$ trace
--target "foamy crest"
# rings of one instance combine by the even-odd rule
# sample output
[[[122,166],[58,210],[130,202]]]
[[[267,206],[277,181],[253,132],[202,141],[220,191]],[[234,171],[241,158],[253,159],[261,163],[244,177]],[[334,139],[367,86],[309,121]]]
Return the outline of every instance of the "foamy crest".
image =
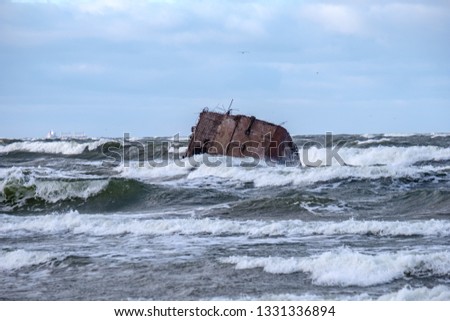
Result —
[[[288,167],[281,165],[274,166],[261,160],[257,165],[253,159],[221,157],[208,155],[196,155],[192,158],[175,161],[154,160],[154,164],[150,162],[138,162],[124,163],[117,168],[121,177],[146,180],[162,180],[185,179],[189,182],[211,182],[211,178],[216,178],[228,182],[235,182],[239,184],[251,182],[257,187],[294,185],[307,186],[315,183],[347,178],[364,179],[397,178],[406,177],[419,178],[425,173],[449,170],[448,166],[438,167],[430,165],[414,166],[417,162],[446,160],[450,159],[450,148],[442,148],[434,146],[395,147],[379,146],[364,149],[358,148],[342,148],[339,153],[345,163],[352,166],[342,166],[334,161],[333,166],[323,166],[311,168],[303,167]],[[308,157],[311,162],[319,160],[325,165],[326,155],[326,149],[313,147],[308,150]],[[300,157],[304,152],[300,150]]]
[[[117,235],[124,234],[147,235],[160,235],[183,234],[190,235],[206,233],[216,235],[229,234],[230,230],[236,231],[241,229],[237,222],[205,219],[203,220],[189,219],[145,220],[135,217],[127,218],[127,215],[81,215],[75,210],[65,214],[56,214],[26,218],[5,217],[4,222],[0,227],[0,233],[8,233],[14,231],[42,232],[47,233],[71,232],[75,234],[102,235]]]
[[[204,301],[208,300],[215,301],[277,301],[339,301],[367,301],[371,300],[370,295],[366,293],[362,293],[357,295],[348,296],[350,295],[339,295],[332,293],[326,295],[308,294],[310,293],[298,294],[292,294],[288,293],[276,294],[267,293],[259,296],[254,296],[244,295],[236,297],[217,297],[202,299]]]
[[[284,293],[286,294],[273,294],[267,293],[269,294],[264,294],[260,296],[253,296],[243,295],[236,297],[222,297],[202,298],[201,301],[260,301],[324,301],[325,299],[324,297],[312,294],[306,294],[300,295]]]
[[[417,288],[412,288],[408,285],[397,292],[387,294],[382,296],[377,299],[380,301],[450,301],[450,288],[446,286],[442,285],[437,286],[432,288],[423,287]]]
[[[310,168],[294,168],[279,166],[272,167],[268,166],[262,166],[254,168],[250,167],[233,167],[225,166],[213,167],[203,164],[194,171],[190,172],[187,178],[192,180],[196,180],[200,179],[207,180],[211,177],[217,177],[228,181],[233,180],[244,182],[252,182],[256,187],[292,185],[305,186],[311,185],[318,182],[324,182],[332,180],[347,178],[364,179],[377,179],[389,177],[399,178],[402,177],[415,177],[419,178],[421,174],[435,171],[440,169],[432,166],[419,166],[421,167],[385,165],[387,166],[362,166],[358,167],[342,166],[337,166]]]
[[[20,249],[21,250],[7,251],[3,251],[5,250],[0,251],[0,270],[11,270],[18,269],[23,267],[30,266],[37,264],[43,263],[51,259],[50,254],[45,252],[31,251],[27,251]]]
[[[83,181],[65,182],[39,182],[36,186],[36,196],[50,203],[56,203],[60,201],[69,199],[78,198],[86,199],[95,195],[99,193],[106,188],[108,184],[108,180],[81,180]]]
[[[82,219],[77,211],[71,211],[65,214],[55,214],[22,218],[6,216],[2,219],[3,223],[0,227],[0,233],[4,233],[7,234],[13,232],[22,231],[34,233],[54,233],[66,231],[71,231],[73,232],[76,227],[82,225]]]
[[[326,300],[363,301],[377,300],[380,301],[450,301],[450,290],[449,286],[439,285],[432,288],[423,287],[417,288],[413,288],[410,286],[406,286],[398,291],[375,298],[371,297],[368,293],[363,293],[356,295],[349,296],[347,295],[337,295],[332,293],[325,295],[304,294],[300,295],[294,294],[266,294],[258,297],[246,296],[239,297],[233,299],[252,301],[322,301]],[[223,298],[217,298],[218,301]],[[227,300],[227,297],[222,299]]]
[[[409,137],[417,135],[418,134],[412,133],[386,133],[382,135],[385,137]]]
[[[431,134],[431,138],[444,137],[450,137],[450,133],[431,133],[430,136]]]
[[[49,169],[43,169],[11,168],[0,173],[2,175],[0,183],[0,201],[6,200],[17,205],[21,205],[27,200],[33,198],[38,198],[50,203],[55,203],[59,201],[74,198],[81,198],[86,199],[89,197],[97,194],[105,188],[109,182],[107,179],[100,180],[90,179],[70,179],[66,180],[56,179],[51,180],[45,179],[45,176],[50,177],[54,174]]]
[[[415,253],[411,251],[404,251],[393,253],[366,254],[345,248],[336,251],[328,252],[309,257],[294,257],[290,258],[234,256],[222,259],[223,263],[235,264],[237,269],[246,269],[263,268],[264,272],[275,274],[287,274],[299,272],[309,273],[315,284],[327,286],[337,285],[342,286],[369,286],[386,283],[410,275],[428,273],[432,275],[443,275],[450,272],[450,252],[441,252],[422,254]]]
[[[362,146],[370,144],[377,144],[387,142],[391,141],[390,140],[389,138],[382,138],[380,139],[368,139],[364,141],[357,141],[357,145],[361,145]]]
[[[82,154],[86,150],[91,151],[96,149],[100,146],[111,141],[104,139],[98,140],[98,141],[82,143],[74,141],[29,141],[17,142],[9,144],[5,146],[0,146],[0,153],[7,153],[17,151],[24,151],[36,153],[61,154],[69,155]]]
[[[343,148],[338,152],[347,164],[362,166],[367,166],[379,164],[394,166],[407,166],[418,162],[430,160],[445,160],[450,159],[450,148],[443,148],[435,146],[423,146],[401,147],[395,147],[379,146],[365,149],[353,148]]]
[[[146,162],[142,163],[136,162],[131,162],[128,164],[121,164],[117,169],[121,177],[128,178],[143,180],[166,179],[176,178],[187,175],[188,172],[194,167],[184,160],[181,160],[179,165],[172,161],[163,166],[155,166],[150,163]],[[163,162],[160,160],[155,160],[155,162]]]
[[[245,221],[227,220],[206,218],[198,219],[193,218],[155,219],[150,219],[143,215],[103,215],[97,214],[93,215],[79,214],[76,210],[63,214],[56,214],[27,217],[6,216],[2,219],[3,223],[0,227],[0,233],[10,233],[16,231],[42,232],[47,233],[69,232],[77,234],[82,233],[90,235],[114,235],[123,234],[148,235],[168,235],[172,234],[191,235],[201,235],[208,234],[220,236],[241,235],[254,238],[271,236],[284,237],[320,235],[330,236],[334,235],[357,234],[361,235],[370,234],[385,236],[450,236],[450,222],[436,220],[409,222],[360,221],[350,220],[339,222],[305,222],[300,220],[266,221],[249,220]]]
[[[358,221],[351,219],[342,222],[318,223],[315,222],[306,224],[311,226],[310,227],[311,234],[335,235],[344,234],[357,234],[362,235],[369,234],[385,236],[411,236],[415,235],[430,236],[450,236],[450,222],[438,220],[414,221],[403,222],[395,221]]]
[[[175,152],[181,155],[185,153],[189,149],[187,148],[189,147],[185,146],[178,147],[172,146],[171,145],[168,151],[170,153],[175,153]]]
[[[408,166],[418,162],[430,160],[445,160],[450,159],[450,148],[445,148],[434,146],[417,146],[405,147],[383,146],[363,148],[342,148],[337,151],[338,154],[346,164],[357,166],[388,165],[389,166]],[[327,149],[313,147],[306,150],[300,149],[299,154],[305,164],[304,157],[306,154],[309,162],[313,163],[320,160],[322,165],[326,164]],[[332,164],[334,166],[342,166],[334,158]],[[374,141],[359,142],[361,145],[376,142]],[[379,140],[380,143],[385,140]]]

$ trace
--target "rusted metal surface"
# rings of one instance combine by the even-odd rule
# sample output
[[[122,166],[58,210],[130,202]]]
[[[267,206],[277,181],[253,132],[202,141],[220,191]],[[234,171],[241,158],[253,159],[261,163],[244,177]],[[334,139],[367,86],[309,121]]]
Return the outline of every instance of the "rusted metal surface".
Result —
[[[276,162],[290,161],[298,161],[298,156],[297,147],[293,142],[291,137],[287,130],[281,126],[259,120],[252,116],[238,115],[231,115],[228,113],[223,113],[211,112],[206,109],[200,113],[198,122],[196,126],[192,128],[192,133],[188,147],[185,156],[190,157],[196,154],[200,154],[205,153],[213,155],[222,155],[236,157],[250,157],[269,160]]]

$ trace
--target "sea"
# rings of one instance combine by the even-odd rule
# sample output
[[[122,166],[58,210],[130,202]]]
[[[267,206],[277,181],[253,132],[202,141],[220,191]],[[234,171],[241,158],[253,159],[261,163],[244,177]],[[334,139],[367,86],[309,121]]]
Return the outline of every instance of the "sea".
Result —
[[[272,300],[362,300],[366,301],[379,300],[450,300],[450,134],[397,134],[333,135],[333,150],[324,143],[326,135],[305,135],[293,136],[301,155],[317,166],[302,166],[205,155],[182,158],[188,142],[187,137],[110,138],[62,139],[0,139],[0,300]]]

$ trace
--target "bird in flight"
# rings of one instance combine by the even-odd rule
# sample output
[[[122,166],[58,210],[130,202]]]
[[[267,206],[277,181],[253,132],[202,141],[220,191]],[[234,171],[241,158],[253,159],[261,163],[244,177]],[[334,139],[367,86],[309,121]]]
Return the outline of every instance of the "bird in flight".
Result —
[[[239,50],[239,53],[244,54],[246,54],[250,52],[248,51],[241,50],[240,52]]]

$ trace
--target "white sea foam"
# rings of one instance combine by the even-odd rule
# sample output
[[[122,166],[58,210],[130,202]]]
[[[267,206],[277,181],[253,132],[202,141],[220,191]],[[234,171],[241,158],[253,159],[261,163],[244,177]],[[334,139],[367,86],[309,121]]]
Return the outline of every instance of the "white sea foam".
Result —
[[[255,187],[292,185],[307,186],[319,182],[345,178],[365,179],[394,178],[406,177],[419,178],[422,174],[436,171],[449,170],[448,166],[438,167],[430,165],[413,166],[416,162],[431,160],[445,160],[450,159],[450,148],[441,148],[434,146],[394,147],[379,146],[364,149],[358,148],[343,148],[338,152],[346,163],[353,166],[342,166],[334,162],[332,166],[324,166],[312,168],[301,167],[271,166],[262,161],[256,166],[249,166],[253,160],[196,155],[193,159],[184,159],[176,162],[170,161],[162,166],[157,166],[146,162],[142,163],[132,162],[126,165],[122,164],[118,169],[121,177],[148,180],[158,180],[162,181],[182,178],[192,182],[211,182],[211,178],[217,178],[227,182],[245,183],[252,182]],[[308,150],[309,161],[322,160],[325,165],[326,150],[313,147]]]
[[[48,167],[40,167],[42,166],[34,167],[18,167],[14,166],[7,168],[0,168],[0,179],[3,180],[13,179],[18,181],[23,180],[25,176],[30,178],[41,179],[98,179],[98,176],[84,173],[79,171],[73,170],[60,170]],[[100,166],[103,162],[79,162],[79,164],[85,165]]]
[[[419,166],[415,167],[409,166],[397,166],[393,165],[381,166],[362,166],[358,167],[338,166],[311,168],[292,168],[279,166],[275,167],[260,167],[256,168],[234,167],[221,166],[219,167],[211,167],[203,164],[194,171],[190,172],[187,178],[191,180],[196,180],[200,179],[207,180],[211,177],[218,177],[228,181],[232,180],[244,182],[253,182],[255,187],[292,185],[307,186],[319,182],[324,182],[337,179],[349,178],[362,179],[375,179],[392,177],[395,178],[406,177],[419,178],[421,174],[441,170],[448,170],[448,167]]]
[[[409,137],[414,136],[419,134],[413,133],[386,133],[382,135],[385,137]]]
[[[275,166],[268,166],[264,163],[256,167],[227,166],[226,161],[222,160],[219,166],[209,166],[203,163],[194,171],[189,173],[188,179],[207,179],[211,177],[217,177],[228,180],[236,180],[244,182],[253,182],[256,187],[271,186],[296,185],[304,186],[319,182],[350,177],[358,179],[377,179],[387,177],[418,177],[423,173],[441,170],[448,170],[448,167],[418,166],[410,166],[420,161],[433,160],[443,160],[450,159],[450,148],[441,148],[433,146],[413,147],[383,147],[379,146],[365,149],[353,148],[342,148],[339,153],[345,162],[354,166],[343,166],[337,165],[314,168],[306,168]],[[310,161],[320,160],[325,161],[326,157],[326,149],[310,148],[308,152]]]
[[[259,296],[252,296],[246,295],[235,297],[215,297],[201,300],[222,301],[285,301],[368,301],[372,300],[369,294],[363,292],[363,293],[355,295],[339,295],[332,293],[326,295],[308,294],[310,293],[298,294],[292,294],[288,293],[276,294],[267,293]]]
[[[208,234],[220,236],[235,235],[241,235],[254,238],[272,236],[283,237],[321,235],[331,236],[352,234],[361,235],[370,234],[384,236],[437,236],[442,237],[450,235],[450,222],[437,220],[404,222],[366,221],[349,220],[341,222],[306,222],[299,220],[268,221],[259,221],[255,220],[241,221],[205,218],[199,219],[191,218],[149,219],[147,215],[133,215],[129,214],[103,215],[98,214],[90,215],[79,214],[76,210],[63,214],[56,214],[27,217],[3,216],[0,232],[6,234],[18,231],[26,231],[36,233],[49,233],[70,232],[76,234],[82,233],[89,235],[117,235],[121,234],[148,235],[169,235],[173,234],[190,235],[201,235]]]
[[[327,252],[309,257],[293,257],[289,258],[273,257],[260,257],[234,256],[221,259],[223,263],[235,264],[237,269],[246,269],[263,268],[264,272],[275,274],[287,274],[299,272],[309,273],[315,284],[327,286],[369,286],[386,283],[401,278],[406,274],[427,273],[434,275],[444,275],[450,273],[450,253],[446,251],[422,254],[411,251],[405,251],[371,254],[367,254],[346,248],[342,248],[335,251]]]
[[[325,205],[324,204],[320,205],[309,204],[308,202],[302,202],[301,201],[300,206],[305,209],[309,212],[313,214],[328,213],[342,213],[348,210],[346,204],[342,202],[338,205],[335,204]]]
[[[434,146],[416,146],[406,147],[384,146],[375,146],[377,147],[361,148],[346,148],[344,147],[338,150],[338,154],[343,159],[346,164],[357,166],[388,165],[391,166],[408,166],[421,161],[434,160],[445,160],[450,159],[450,148],[445,148]],[[304,158],[304,153],[307,153],[309,162],[313,162],[320,160],[324,166],[326,162],[326,156],[327,150],[324,148],[319,148],[313,147],[304,152],[301,148],[299,152],[301,157]],[[341,166],[334,159],[333,166]]]
[[[418,288],[414,288],[407,286],[396,292],[387,294],[382,296],[377,299],[380,301],[450,301],[450,287],[442,285],[439,285],[432,288],[422,287]]]
[[[20,249],[19,250],[9,251],[0,250],[0,270],[11,270],[33,265],[43,263],[51,259],[51,255],[47,252],[31,251],[27,251]]]
[[[145,163],[141,164],[138,162],[130,162],[128,165],[122,164],[117,168],[120,177],[127,178],[137,179],[141,180],[168,179],[176,178],[182,176],[186,176],[189,171],[193,169],[193,166],[188,163],[189,162],[182,161],[178,164],[173,161],[169,161],[166,165],[162,166],[155,166],[150,163]],[[157,159],[155,162],[159,162]],[[183,164],[182,166],[179,164]]]
[[[183,154],[187,151],[188,147],[186,146],[184,146],[176,148],[173,146],[171,146],[168,151],[170,153],[175,153],[175,150],[179,155]]]
[[[408,166],[421,161],[434,160],[445,160],[450,159],[450,148],[443,148],[435,146],[421,146],[403,147],[381,146],[364,149],[352,148],[342,148],[339,153],[346,163],[359,166],[367,166],[379,164],[394,166]]]
[[[81,198],[86,199],[101,192],[109,183],[108,179],[99,180],[95,179],[62,180],[59,174],[50,169],[44,168],[33,169],[21,168],[12,168],[0,171],[0,199],[5,196],[5,191],[7,187],[10,191],[16,191],[16,201],[24,201],[29,198],[39,198],[50,203],[55,203],[62,200],[74,198]],[[57,179],[48,179],[56,176]]]
[[[109,183],[109,180],[80,180],[72,182],[50,181],[43,181],[36,184],[36,189],[35,196],[46,201],[50,203],[56,203],[60,201],[69,199],[78,198],[86,199],[95,195],[99,193],[106,188]]]
[[[430,136],[431,134],[431,138],[444,137],[450,137],[450,133],[431,133]]]
[[[362,292],[362,293],[355,295],[342,295],[331,293],[325,295],[309,294],[310,293],[298,294],[285,293],[279,294],[272,294],[268,293],[260,296],[247,296],[249,295],[234,297],[217,297],[204,299],[204,300],[221,301],[237,300],[254,301],[323,301],[327,300],[342,301],[370,301],[374,300],[381,301],[450,301],[450,287],[443,285],[439,285],[432,288],[423,287],[415,288],[408,285],[398,291],[386,294],[379,297],[372,297],[367,293]]]
[[[374,144],[386,142],[388,142],[391,140],[388,138],[382,138],[380,139],[369,139],[365,141],[358,141],[357,144],[360,145]]]
[[[90,142],[82,143],[74,141],[31,141],[15,142],[4,146],[0,146],[0,153],[7,153],[17,151],[24,151],[37,153],[60,154],[70,155],[81,154],[86,150],[91,151],[96,149],[100,146],[111,141],[106,139],[99,139],[101,140]]]
[[[261,301],[323,301],[327,299],[322,296],[311,294],[306,294],[300,295],[284,293],[282,294],[272,294],[268,293],[260,296],[253,296],[243,295],[236,297],[221,297],[205,298],[201,300],[204,301]]]
[[[363,135],[359,135],[364,138],[371,139],[379,135],[376,134],[361,134]]]

